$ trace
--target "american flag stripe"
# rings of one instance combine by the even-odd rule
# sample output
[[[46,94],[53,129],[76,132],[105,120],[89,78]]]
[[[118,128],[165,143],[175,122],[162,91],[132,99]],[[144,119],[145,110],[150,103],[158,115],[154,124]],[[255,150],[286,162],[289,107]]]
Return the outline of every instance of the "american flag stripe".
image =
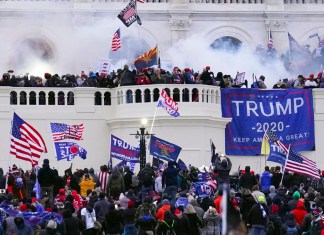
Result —
[[[135,8],[131,7],[133,8],[130,8],[128,11],[127,9],[127,13],[126,11],[123,17],[126,21],[128,19],[136,13]]]
[[[145,0],[137,0],[137,2],[144,3]]]
[[[116,51],[120,48],[121,48],[120,32],[120,29],[118,29],[114,34],[112,41],[112,51]]]
[[[102,192],[106,192],[107,182],[108,184],[109,173],[107,172],[99,172],[98,175],[99,180],[100,184],[100,189],[101,187]]]
[[[308,159],[297,152],[291,148],[289,150],[288,157],[285,168],[285,170],[293,172],[311,177],[319,179],[320,177],[318,170],[318,169],[315,162]]]
[[[264,136],[265,139],[270,143],[276,144],[279,147],[287,154],[288,153],[288,149],[279,139],[274,132],[268,129],[265,133]]]
[[[52,138],[54,142],[57,141],[65,139],[69,139],[82,140],[83,130],[84,132],[84,126],[83,124],[75,125],[70,125],[59,123],[51,123]]]
[[[15,113],[14,113],[12,125],[11,136],[10,150],[10,154],[14,155],[18,159],[28,161],[32,163],[32,165],[37,165],[40,157],[43,152],[48,152],[44,141],[42,137],[37,130],[23,120]]]
[[[268,45],[272,45],[273,47],[273,43],[272,34],[271,30],[269,30],[269,36],[268,41]]]

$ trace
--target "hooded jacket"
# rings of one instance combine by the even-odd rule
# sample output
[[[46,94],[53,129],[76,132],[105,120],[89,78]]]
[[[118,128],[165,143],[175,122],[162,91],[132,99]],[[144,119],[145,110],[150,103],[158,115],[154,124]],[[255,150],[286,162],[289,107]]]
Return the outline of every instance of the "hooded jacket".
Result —
[[[22,214],[18,214],[14,220],[15,224],[18,220],[18,218],[21,218],[23,222],[18,228],[17,223],[16,225],[14,229],[13,228],[13,233],[17,235],[33,235],[33,231],[31,227],[25,223],[25,222],[24,218]]]
[[[163,186],[166,185],[166,187],[171,186],[177,186],[178,181],[177,180],[178,173],[182,170],[170,160],[168,163],[168,166],[164,171],[162,175],[162,184]],[[176,167],[176,168],[174,167],[175,165]]]
[[[294,217],[296,221],[299,225],[301,225],[304,218],[307,213],[307,212],[304,207],[304,203],[302,201],[298,201],[296,208],[293,210],[292,211],[293,215],[294,213]]]
[[[38,180],[41,187],[52,187],[54,185],[55,181],[55,175],[54,171],[50,168],[49,164],[43,164],[43,167],[39,170],[38,175]]]

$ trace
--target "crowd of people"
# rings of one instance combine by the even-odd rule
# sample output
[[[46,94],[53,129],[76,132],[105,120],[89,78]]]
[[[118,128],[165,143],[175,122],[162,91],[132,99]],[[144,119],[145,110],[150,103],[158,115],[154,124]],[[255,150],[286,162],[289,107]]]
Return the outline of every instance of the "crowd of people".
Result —
[[[282,173],[280,166],[273,168],[265,167],[264,172],[257,174],[247,166],[237,173],[238,181],[230,173],[232,165],[230,159],[223,154],[219,154],[213,161],[210,167],[197,168],[191,165],[186,169],[180,167],[176,162],[170,161],[159,168],[148,163],[136,174],[130,170],[128,165],[121,167],[109,167],[104,164],[96,174],[93,168],[77,169],[72,173],[72,164],[65,172],[64,176],[59,176],[57,170],[51,168],[48,159],[44,159],[41,169],[24,172],[14,164],[6,175],[0,169],[0,188],[5,189],[1,191],[0,204],[2,219],[0,226],[0,234],[30,235],[32,234],[81,235],[123,234],[128,235],[146,234],[207,235],[234,234],[269,235],[300,234],[320,235],[324,233],[324,217],[323,213],[324,201],[324,182],[323,177],[319,180],[310,179],[298,174]],[[32,225],[30,221],[46,212],[53,212],[62,217],[61,221],[49,218]],[[199,189],[193,187],[198,181],[202,181],[201,175],[205,175],[206,181]],[[40,191],[35,190],[36,178],[40,185]],[[207,182],[214,182],[213,188],[208,186]],[[197,192],[204,192],[204,197]]]

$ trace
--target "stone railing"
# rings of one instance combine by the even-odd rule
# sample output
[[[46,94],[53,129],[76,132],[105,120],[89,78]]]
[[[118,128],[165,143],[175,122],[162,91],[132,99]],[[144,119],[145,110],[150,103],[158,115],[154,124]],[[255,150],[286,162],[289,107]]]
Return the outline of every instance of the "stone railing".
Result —
[[[202,85],[186,85],[161,84],[157,85],[137,86],[118,87],[112,89],[106,88],[94,88],[90,87],[84,88],[61,88],[43,87],[39,88],[31,87],[1,87],[0,91],[2,94],[1,99],[6,99],[7,99],[8,105],[21,106],[37,105],[52,106],[78,105],[78,103],[85,103],[84,98],[89,105],[100,106],[111,106],[128,104],[149,103],[156,102],[159,98],[160,93],[162,89],[165,89],[170,96],[177,102],[187,102],[220,104],[220,91],[219,87]],[[0,104],[5,104],[6,100],[2,100]]]

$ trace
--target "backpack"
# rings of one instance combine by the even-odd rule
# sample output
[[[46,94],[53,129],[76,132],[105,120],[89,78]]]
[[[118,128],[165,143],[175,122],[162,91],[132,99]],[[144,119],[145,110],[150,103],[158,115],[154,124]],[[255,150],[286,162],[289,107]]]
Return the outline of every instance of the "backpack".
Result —
[[[142,173],[140,179],[141,177],[141,182],[144,186],[148,186],[152,185],[153,179],[152,181],[152,176],[148,170],[145,171],[145,169]]]
[[[139,181],[138,176],[134,174],[133,176],[132,174],[131,182],[131,186],[135,188],[139,186]]]
[[[167,232],[166,230],[166,235],[176,235],[176,234],[173,227],[174,225],[174,219],[172,222],[171,226],[169,225],[163,220],[162,222],[168,227]]]
[[[251,85],[251,88],[259,88],[259,85],[257,81],[255,83],[254,81]]]
[[[269,235],[274,235],[275,233],[275,228],[272,220],[269,220],[266,227],[266,234]]]
[[[286,234],[289,235],[297,235],[298,233],[297,227],[296,226],[294,227],[288,227],[287,225],[287,230]]]

